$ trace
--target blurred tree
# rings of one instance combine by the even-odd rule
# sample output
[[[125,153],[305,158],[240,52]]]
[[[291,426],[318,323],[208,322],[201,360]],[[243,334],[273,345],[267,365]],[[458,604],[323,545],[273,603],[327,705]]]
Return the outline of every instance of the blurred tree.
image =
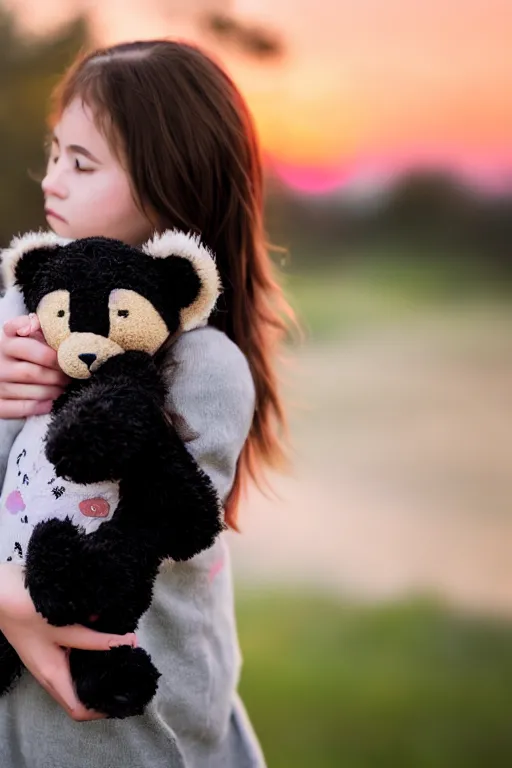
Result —
[[[33,177],[43,172],[45,162],[44,151],[45,121],[50,93],[62,72],[76,54],[90,39],[86,20],[79,18],[49,38],[23,38],[16,26],[13,17],[0,7],[0,247],[4,247],[15,233],[45,225],[40,187]]]
[[[270,241],[290,249],[290,264],[297,267],[335,266],[345,259],[364,258],[371,254],[380,255],[407,254],[408,259],[418,261],[456,259],[471,260],[483,273],[512,279],[512,195],[492,196],[470,189],[447,175],[418,170],[402,177],[376,207],[348,205],[341,192],[332,197],[315,197],[293,193],[275,178],[268,176],[267,181],[266,220]]]
[[[213,34],[221,43],[236,46],[239,50],[255,59],[264,60],[272,60],[283,57],[285,50],[284,42],[278,33],[260,25],[251,24],[230,14],[217,11],[205,14],[203,18],[203,25],[207,31]]]
[[[512,198],[511,194],[498,197],[476,191],[445,174],[416,171],[403,177],[396,187],[387,204],[365,223],[367,235],[373,238],[382,237],[411,246],[410,254],[419,258],[452,255],[465,258],[477,258],[488,271],[512,272]]]
[[[398,183],[387,205],[380,214],[389,235],[401,236],[415,240],[430,241],[435,244],[455,235],[471,207],[473,202],[469,191],[460,184],[441,173],[425,172],[418,171],[404,176]]]
[[[490,259],[493,271],[502,278],[506,278],[509,283],[512,278],[512,195],[502,197],[479,200],[472,217],[467,222],[467,236],[470,240],[473,248],[476,248]]]

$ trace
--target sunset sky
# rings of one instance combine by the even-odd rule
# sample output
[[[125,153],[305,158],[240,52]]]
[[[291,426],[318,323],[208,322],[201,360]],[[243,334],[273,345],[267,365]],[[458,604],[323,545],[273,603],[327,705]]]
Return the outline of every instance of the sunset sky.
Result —
[[[254,114],[266,156],[285,180],[297,188],[313,191],[329,190],[356,178],[376,179],[420,163],[452,168],[492,187],[512,182],[512,2],[508,0],[235,0],[177,0],[104,0],[100,3],[87,0],[7,0],[6,5],[15,9],[24,25],[38,32],[49,30],[76,9],[88,9],[98,35],[107,42],[136,37],[173,36],[195,39],[220,56],[246,96]],[[265,25],[283,38],[286,54],[278,62],[255,62],[234,50],[221,50],[216,41],[202,33],[198,20],[206,7],[225,10],[250,23]]]

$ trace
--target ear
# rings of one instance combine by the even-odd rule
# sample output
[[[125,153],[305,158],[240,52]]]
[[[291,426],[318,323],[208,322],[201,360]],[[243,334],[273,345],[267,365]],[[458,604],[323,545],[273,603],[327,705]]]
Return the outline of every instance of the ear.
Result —
[[[146,243],[142,248],[143,252],[162,262],[160,268],[170,295],[174,297],[177,304],[181,309],[181,329],[187,331],[205,324],[214,307],[221,290],[220,279],[213,254],[200,240],[199,236],[177,230],[167,230]]]
[[[23,288],[29,284],[35,273],[57,247],[64,245],[71,241],[65,238],[61,238],[51,232],[29,232],[22,236],[14,237],[8,248],[2,251],[2,275],[5,287],[7,288],[17,283]]]

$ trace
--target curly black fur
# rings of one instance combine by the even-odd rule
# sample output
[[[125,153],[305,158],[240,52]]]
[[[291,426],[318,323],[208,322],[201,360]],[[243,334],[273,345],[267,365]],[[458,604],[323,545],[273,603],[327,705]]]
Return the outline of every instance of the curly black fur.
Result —
[[[73,649],[69,658],[71,672],[79,699],[92,709],[106,714],[110,717],[121,718],[142,714],[146,703],[152,699],[156,692],[160,675],[152,663],[149,655],[141,648],[132,648],[123,646],[109,651],[91,652]]]
[[[128,351],[107,360],[88,380],[73,380],[55,403],[46,439],[46,454],[59,476],[81,484],[110,480],[119,482],[119,502],[112,518],[88,536],[68,518],[43,521],[35,527],[26,554],[25,581],[37,610],[53,625],[82,624],[103,632],[120,634],[135,631],[142,614],[149,608],[158,567],[164,559],[185,560],[211,546],[222,529],[219,500],[212,483],[190,455],[164,411],[165,386],[152,357],[144,352]],[[188,305],[193,295],[193,282],[184,259],[176,258],[171,306],[164,303],[165,290],[154,284],[170,266],[139,253],[139,262],[133,256],[133,249],[117,244],[118,264],[102,238],[87,243],[87,258],[95,252],[99,259],[89,271],[83,269],[84,260],[71,262],[64,252],[76,250],[75,243],[62,249],[63,257],[36,260],[33,253],[24,254],[17,268],[18,281],[27,280],[25,298],[30,310],[48,290],[76,284],[92,297],[102,268],[108,289],[120,283],[133,288],[142,280],[145,295],[155,297],[155,305],[165,318],[171,333],[175,331],[180,303],[176,300],[181,279]],[[159,674],[144,649],[124,647],[105,652],[71,650],[70,666],[79,699],[88,707],[118,718],[141,713],[156,692]],[[22,663],[0,632],[0,693],[8,690],[22,670]],[[153,270],[153,285],[147,275],[150,265]]]
[[[108,294],[115,288],[131,289],[148,298],[165,321],[171,332],[175,331],[179,324],[179,309],[191,305],[199,290],[199,279],[189,260],[179,257],[155,259],[139,250],[116,240],[99,237],[93,237],[74,241],[59,249],[35,249],[24,254],[15,267],[16,280],[23,290],[26,307],[31,312],[36,312],[39,303],[44,295],[59,289],[69,290],[71,295],[71,329],[108,335]]]

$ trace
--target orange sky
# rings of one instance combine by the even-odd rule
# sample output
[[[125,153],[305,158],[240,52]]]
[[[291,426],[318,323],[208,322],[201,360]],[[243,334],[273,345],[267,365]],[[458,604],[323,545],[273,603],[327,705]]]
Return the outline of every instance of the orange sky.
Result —
[[[287,179],[299,186],[320,187],[335,184],[359,169],[392,169],[412,161],[437,162],[492,177],[507,166],[512,173],[512,2],[508,0],[232,0],[102,0],[76,0],[75,6],[89,9],[97,30],[107,42],[128,38],[166,35],[185,36],[214,47],[214,43],[199,34],[196,15],[206,6],[230,9],[247,20],[265,24],[282,34],[288,52],[280,64],[253,64],[237,53],[217,50],[247,98],[255,116],[264,149]],[[50,27],[73,7],[71,0],[7,0],[38,30]]]

